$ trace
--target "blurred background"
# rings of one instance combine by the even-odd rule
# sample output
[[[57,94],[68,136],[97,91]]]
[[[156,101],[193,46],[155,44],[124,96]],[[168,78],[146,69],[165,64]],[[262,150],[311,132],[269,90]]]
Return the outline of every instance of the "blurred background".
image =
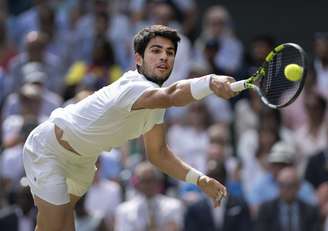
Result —
[[[210,73],[230,75],[237,79],[243,79],[254,73],[270,50],[281,43],[292,42],[300,44],[306,51],[309,57],[309,70],[303,92],[293,104],[279,111],[264,107],[258,97],[251,92],[245,92],[228,101],[212,96],[183,108],[170,108],[166,114],[168,144],[179,156],[192,166],[224,183],[228,189],[229,194],[220,208],[214,209],[212,203],[195,186],[184,183],[163,175],[146,161],[142,139],[134,140],[110,152],[104,152],[97,161],[98,170],[91,188],[76,206],[76,230],[81,231],[105,230],[124,231],[238,231],[328,231],[328,133],[327,118],[328,80],[328,32],[325,17],[328,6],[328,1],[287,1],[277,0],[271,3],[258,0],[247,1],[165,0],[1,0],[0,8],[0,230],[34,231],[36,209],[25,181],[22,160],[22,147],[30,131],[40,123],[46,120],[55,108],[77,102],[103,87],[115,81],[126,71],[135,68],[132,42],[134,34],[144,27],[154,24],[162,24],[176,28],[182,38],[178,48],[174,69],[166,85],[182,79],[198,77]]]

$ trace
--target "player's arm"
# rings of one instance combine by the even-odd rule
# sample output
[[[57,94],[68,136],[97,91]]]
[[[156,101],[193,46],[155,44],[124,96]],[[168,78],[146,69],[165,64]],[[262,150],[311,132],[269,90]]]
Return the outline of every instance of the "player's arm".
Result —
[[[166,143],[165,134],[165,129],[163,124],[156,125],[148,132],[144,135],[144,139],[145,147],[147,155],[149,161],[156,166],[163,172],[174,178],[191,183],[198,185],[208,196],[212,198],[216,206],[218,206],[221,197],[226,195],[226,190],[224,186],[214,179],[208,177],[202,174],[188,165],[183,161],[176,156],[169,148]]]
[[[132,110],[143,109],[162,108],[166,108],[174,106],[183,106],[192,102],[192,101],[199,100],[213,93],[222,98],[229,99],[237,94],[230,89],[230,83],[235,82],[234,78],[227,76],[209,75],[198,78],[178,81],[168,87],[162,88],[158,88],[145,91],[142,96],[137,99],[132,108]]]

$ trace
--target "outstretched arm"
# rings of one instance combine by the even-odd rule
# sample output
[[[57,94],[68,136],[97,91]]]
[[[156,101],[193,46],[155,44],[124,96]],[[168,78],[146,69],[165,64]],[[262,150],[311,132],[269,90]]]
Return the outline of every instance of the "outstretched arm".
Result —
[[[163,88],[159,88],[148,90],[138,99],[137,99],[132,108],[132,110],[162,108],[166,108],[174,106],[183,106],[188,104],[193,101],[198,100],[208,95],[213,93],[222,98],[228,99],[236,95],[238,93],[233,92],[230,87],[230,83],[235,82],[234,78],[227,76],[222,76],[211,74],[203,77],[192,79],[178,81],[168,87]]]
[[[156,166],[163,172],[170,176],[183,181],[188,180],[188,174],[190,171],[194,171],[194,169],[176,156],[168,147],[166,143],[165,137],[165,129],[163,124],[159,124],[161,125],[156,125],[148,132],[144,135],[144,141],[147,155],[150,162]],[[204,175],[199,176],[195,183],[210,197],[212,198],[215,206],[219,205],[221,197],[226,196],[226,188],[220,183],[214,179],[208,177]]]

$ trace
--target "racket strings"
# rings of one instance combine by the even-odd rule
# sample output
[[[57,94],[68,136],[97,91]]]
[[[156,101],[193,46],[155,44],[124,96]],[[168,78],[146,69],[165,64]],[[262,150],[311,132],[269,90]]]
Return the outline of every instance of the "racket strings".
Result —
[[[298,90],[301,81],[291,81],[286,78],[284,72],[285,67],[290,64],[296,64],[302,67],[305,65],[302,55],[299,50],[293,47],[287,47],[273,57],[273,58],[268,64],[266,68],[266,77],[261,79],[259,86],[260,90],[262,94],[271,104],[278,105],[282,105],[288,103],[295,95]]]

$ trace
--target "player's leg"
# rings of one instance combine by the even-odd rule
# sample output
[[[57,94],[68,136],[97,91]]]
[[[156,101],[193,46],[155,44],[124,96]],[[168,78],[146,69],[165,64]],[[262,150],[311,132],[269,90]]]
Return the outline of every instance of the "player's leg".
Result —
[[[36,231],[74,231],[74,223],[73,208],[71,204],[72,203],[68,203],[63,205],[55,205],[48,202],[42,199],[37,196],[34,196],[34,200],[38,210],[37,218]]]
[[[35,154],[28,150],[24,150],[24,166],[29,185],[34,198],[34,202],[38,209],[37,222],[36,231],[55,231],[64,230],[66,226],[71,228],[65,230],[74,230],[74,226],[70,225],[74,223],[73,214],[73,207],[70,202],[70,198],[66,181],[66,177],[62,168],[55,159],[45,158],[40,157],[34,158]]]
[[[66,231],[75,231],[74,220],[74,209],[75,205],[80,198],[79,196],[70,195],[70,203],[63,205],[54,205],[36,196],[34,198],[35,203],[38,209],[36,231],[50,230],[51,231],[59,230]]]
[[[78,201],[80,198],[81,197],[70,194],[70,205],[71,209],[69,213],[67,215],[65,222],[65,226],[63,230],[75,230],[75,219],[74,214],[75,206]]]

